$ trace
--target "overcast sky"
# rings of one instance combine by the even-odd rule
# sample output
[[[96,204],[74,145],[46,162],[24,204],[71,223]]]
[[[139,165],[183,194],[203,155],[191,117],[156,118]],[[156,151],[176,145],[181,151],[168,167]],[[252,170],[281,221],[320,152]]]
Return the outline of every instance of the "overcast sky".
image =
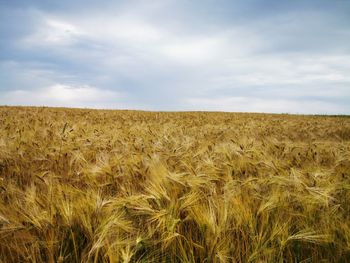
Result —
[[[145,1],[27,0],[0,0],[0,105],[34,105],[128,109],[161,110],[205,110],[253,112],[350,114],[350,0],[241,0],[151,0]]]

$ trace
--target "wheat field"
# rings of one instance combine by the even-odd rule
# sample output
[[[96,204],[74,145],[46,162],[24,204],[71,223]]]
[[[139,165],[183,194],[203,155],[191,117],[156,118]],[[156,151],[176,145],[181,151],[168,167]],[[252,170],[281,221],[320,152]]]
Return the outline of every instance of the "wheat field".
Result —
[[[350,118],[345,116],[312,116],[203,112],[152,112],[73,109],[38,107],[0,107],[0,262],[256,262],[350,262]]]

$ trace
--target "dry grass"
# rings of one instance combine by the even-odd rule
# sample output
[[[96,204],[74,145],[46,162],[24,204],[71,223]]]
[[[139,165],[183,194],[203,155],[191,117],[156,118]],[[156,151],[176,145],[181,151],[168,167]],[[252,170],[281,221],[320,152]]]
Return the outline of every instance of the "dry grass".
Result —
[[[156,113],[132,111],[117,111],[8,107],[0,107],[0,262],[350,262],[350,118],[342,117],[215,113]]]

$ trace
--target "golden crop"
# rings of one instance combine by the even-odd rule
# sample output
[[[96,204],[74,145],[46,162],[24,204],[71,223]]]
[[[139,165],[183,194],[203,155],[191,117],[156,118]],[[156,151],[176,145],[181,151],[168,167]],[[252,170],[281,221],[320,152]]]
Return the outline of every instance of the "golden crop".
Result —
[[[339,117],[195,112],[178,113],[17,107],[0,107],[0,262],[303,262],[350,262],[350,117]]]

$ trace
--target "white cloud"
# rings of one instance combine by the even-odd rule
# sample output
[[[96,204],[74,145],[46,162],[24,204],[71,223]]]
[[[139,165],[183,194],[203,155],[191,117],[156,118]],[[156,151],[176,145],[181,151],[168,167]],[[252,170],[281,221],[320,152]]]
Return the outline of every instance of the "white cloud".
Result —
[[[92,18],[90,14],[86,16],[85,15],[73,17],[55,17],[45,14],[41,14],[41,22],[37,25],[37,29],[33,33],[22,40],[22,47],[27,48],[46,47],[60,54],[64,53],[71,55],[74,51],[81,52],[81,50],[76,50],[74,44],[79,42],[84,43],[91,44],[100,51],[102,51],[100,59],[97,63],[101,62],[105,65],[113,66],[115,64],[119,64],[121,59],[124,64],[133,64],[143,62],[154,64],[168,64],[190,65],[203,63],[211,59],[217,59],[219,55],[222,51],[226,41],[226,34],[223,35],[187,34],[176,28],[169,28],[161,24],[152,23],[145,18],[126,14],[120,14],[116,16],[107,14],[102,15],[96,14]],[[94,53],[94,50],[81,54],[83,56],[91,56],[90,52]],[[233,46],[231,42],[231,51],[233,50]],[[108,60],[104,59],[107,54]]]
[[[116,16],[108,16],[96,17],[92,20],[85,17],[78,21],[75,21],[90,38],[96,40],[100,40],[103,42],[109,42],[112,44],[118,41],[127,43],[136,46],[140,44],[150,43],[154,43],[161,40],[163,36],[164,32],[161,32],[161,29],[154,25],[137,17],[130,16],[126,15]]]
[[[62,19],[50,17],[40,13],[41,18],[41,22],[34,32],[30,35],[22,38],[23,46],[41,47],[60,46],[66,46],[71,45],[77,42],[80,38],[84,36],[84,32],[83,32],[76,26]]]
[[[220,38],[212,36],[213,37],[195,37],[197,38],[190,37],[186,37],[178,39],[174,39],[168,43],[162,43],[158,50],[163,54],[169,59],[181,64],[197,64],[204,63],[213,59],[216,59],[220,53],[223,42]]]
[[[18,90],[8,91],[4,93],[0,100],[0,103],[6,105],[30,105],[43,106],[41,105],[50,106],[75,107],[107,108],[122,108],[126,105],[120,102],[123,96],[118,92],[84,85],[77,86],[62,84],[54,84],[54,85],[40,89],[28,90]]]
[[[289,100],[283,99],[265,99],[250,97],[221,97],[219,98],[190,98],[185,101],[187,110],[205,110],[235,112],[253,112],[284,113],[307,114],[311,113],[316,114],[329,114],[350,113],[350,106],[343,106],[333,103],[322,101]]]

